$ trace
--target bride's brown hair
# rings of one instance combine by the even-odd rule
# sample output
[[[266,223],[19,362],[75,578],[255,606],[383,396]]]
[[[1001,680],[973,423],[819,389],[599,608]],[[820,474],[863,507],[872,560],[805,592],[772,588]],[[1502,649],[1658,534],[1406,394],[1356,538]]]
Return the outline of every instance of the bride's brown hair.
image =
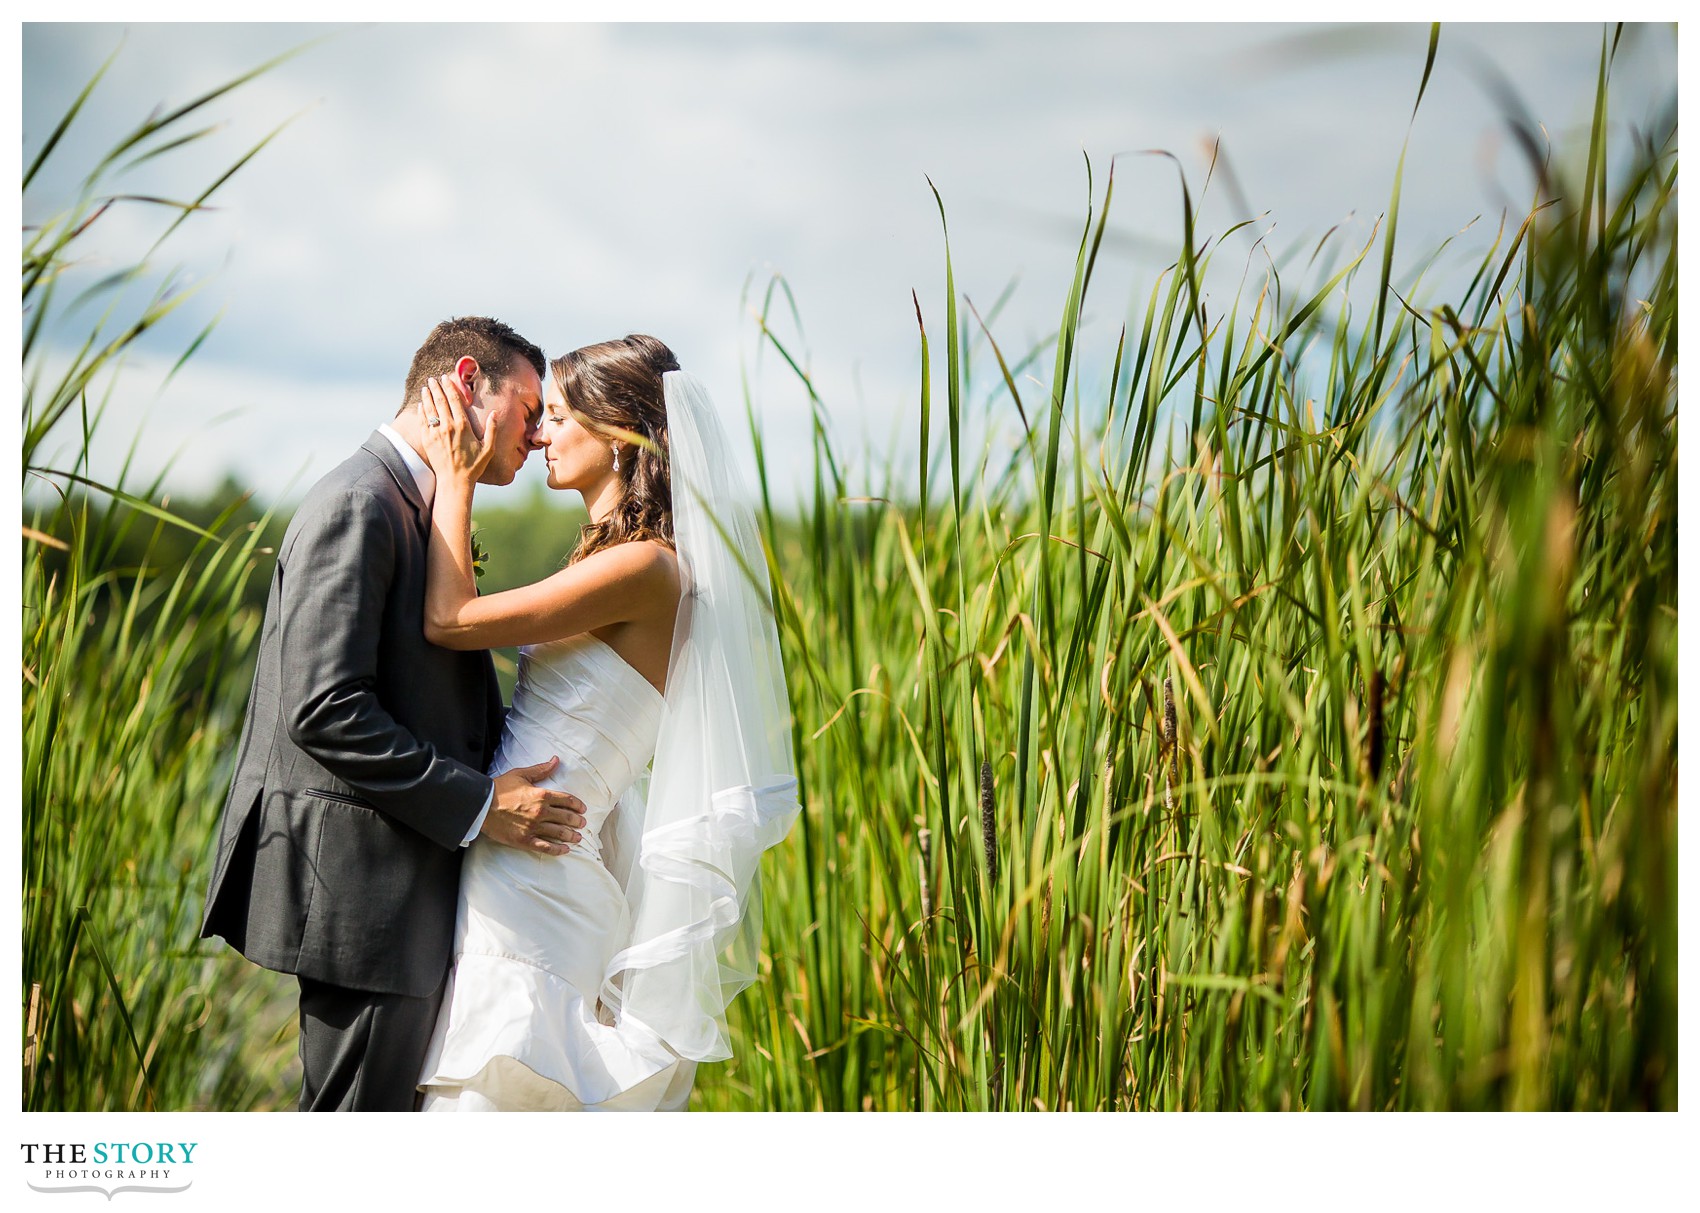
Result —
[[[607,547],[636,540],[655,540],[674,546],[667,423],[662,375],[681,368],[670,349],[654,337],[637,334],[577,349],[552,360],[549,368],[571,412],[587,429],[619,445],[620,498],[612,511],[602,521],[585,524],[569,565]]]

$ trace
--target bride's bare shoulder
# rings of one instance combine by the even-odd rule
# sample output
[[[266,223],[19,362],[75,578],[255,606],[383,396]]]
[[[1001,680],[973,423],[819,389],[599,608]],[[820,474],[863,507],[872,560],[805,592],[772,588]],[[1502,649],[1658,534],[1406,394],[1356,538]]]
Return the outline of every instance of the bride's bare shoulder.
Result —
[[[604,548],[583,559],[584,572],[605,580],[623,583],[634,588],[641,586],[657,594],[677,596],[679,586],[678,558],[673,549],[664,543],[652,540],[633,540]]]

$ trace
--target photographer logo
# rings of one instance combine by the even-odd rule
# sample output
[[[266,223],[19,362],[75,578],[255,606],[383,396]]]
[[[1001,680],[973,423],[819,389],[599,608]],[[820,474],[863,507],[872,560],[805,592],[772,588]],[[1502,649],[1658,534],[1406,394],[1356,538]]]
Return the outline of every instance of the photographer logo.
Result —
[[[57,1194],[98,1191],[110,1200],[121,1192],[175,1193],[187,1190],[192,1185],[192,1171],[199,1142],[118,1141],[85,1142],[21,1143],[20,1150],[29,1188],[37,1192]]]

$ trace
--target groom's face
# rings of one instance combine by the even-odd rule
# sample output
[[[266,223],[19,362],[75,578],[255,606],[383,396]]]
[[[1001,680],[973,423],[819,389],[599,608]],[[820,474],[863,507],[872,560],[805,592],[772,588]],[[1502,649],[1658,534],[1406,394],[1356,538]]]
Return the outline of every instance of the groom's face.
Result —
[[[517,359],[496,390],[491,390],[487,379],[480,375],[474,378],[478,385],[473,409],[468,414],[474,433],[483,438],[487,427],[494,432],[494,453],[479,482],[502,486],[512,482],[531,451],[542,445],[539,436],[542,413],[541,383],[535,370],[522,359]]]

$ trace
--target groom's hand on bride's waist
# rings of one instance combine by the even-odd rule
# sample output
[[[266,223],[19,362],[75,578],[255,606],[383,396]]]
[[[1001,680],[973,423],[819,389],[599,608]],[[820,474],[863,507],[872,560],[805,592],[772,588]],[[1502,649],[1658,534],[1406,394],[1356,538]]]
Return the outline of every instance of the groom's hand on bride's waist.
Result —
[[[542,763],[512,769],[494,778],[493,802],[480,831],[481,835],[503,845],[545,854],[562,855],[580,841],[585,822],[582,803],[576,796],[535,785],[558,766],[558,759],[553,757]]]

